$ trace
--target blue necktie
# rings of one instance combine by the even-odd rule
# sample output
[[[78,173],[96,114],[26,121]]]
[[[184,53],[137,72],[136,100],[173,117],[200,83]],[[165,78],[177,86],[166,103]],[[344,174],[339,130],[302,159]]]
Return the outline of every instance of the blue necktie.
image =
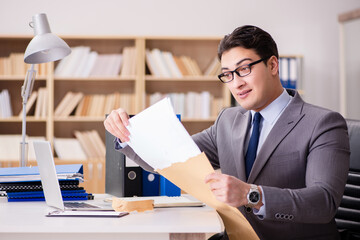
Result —
[[[261,114],[258,112],[257,111],[254,115],[253,126],[252,132],[249,143],[247,151],[245,158],[246,178],[248,179],[251,170],[255,160],[258,146],[259,136],[260,135],[259,128],[261,118]]]

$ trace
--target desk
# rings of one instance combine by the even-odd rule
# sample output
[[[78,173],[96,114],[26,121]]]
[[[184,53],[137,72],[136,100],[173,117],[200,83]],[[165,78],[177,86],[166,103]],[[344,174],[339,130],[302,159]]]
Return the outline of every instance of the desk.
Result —
[[[199,235],[203,239],[206,233],[211,233],[220,232],[222,229],[221,221],[215,210],[209,207],[158,208],[148,212],[140,213],[134,212],[129,215],[119,218],[97,218],[45,217],[45,214],[51,210],[44,202],[8,202],[3,196],[0,200],[0,239],[10,240],[11,239],[62,240],[77,239],[75,240],[116,239],[142,240],[147,239],[153,240],[186,239],[199,239]],[[102,202],[106,195],[100,194],[95,196],[95,199],[88,202]]]

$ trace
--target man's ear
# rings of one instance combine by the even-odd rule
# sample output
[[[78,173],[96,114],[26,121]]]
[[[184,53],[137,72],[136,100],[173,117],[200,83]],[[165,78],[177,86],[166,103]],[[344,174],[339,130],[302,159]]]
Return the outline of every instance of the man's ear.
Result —
[[[278,74],[279,68],[279,63],[278,59],[275,56],[271,56],[269,60],[268,61],[268,66],[272,74],[274,75]]]

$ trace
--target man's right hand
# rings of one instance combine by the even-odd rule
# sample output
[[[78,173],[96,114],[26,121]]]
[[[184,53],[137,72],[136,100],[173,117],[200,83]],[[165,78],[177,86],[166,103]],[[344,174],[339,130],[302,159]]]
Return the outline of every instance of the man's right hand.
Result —
[[[130,140],[129,137],[130,134],[126,127],[127,126],[129,125],[129,120],[128,122],[129,117],[125,110],[120,108],[112,111],[108,116],[104,122],[105,129],[109,132],[116,137],[120,139],[121,142],[126,142]]]

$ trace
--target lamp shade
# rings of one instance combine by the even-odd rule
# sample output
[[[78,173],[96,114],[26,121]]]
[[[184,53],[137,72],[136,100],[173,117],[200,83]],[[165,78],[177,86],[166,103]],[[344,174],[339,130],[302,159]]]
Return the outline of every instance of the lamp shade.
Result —
[[[50,27],[45,13],[34,15],[32,24],[34,28],[35,37],[31,40],[26,49],[24,57],[24,62],[30,64],[37,64],[55,61],[63,58],[70,54],[71,50],[69,46],[62,39],[51,33]]]

